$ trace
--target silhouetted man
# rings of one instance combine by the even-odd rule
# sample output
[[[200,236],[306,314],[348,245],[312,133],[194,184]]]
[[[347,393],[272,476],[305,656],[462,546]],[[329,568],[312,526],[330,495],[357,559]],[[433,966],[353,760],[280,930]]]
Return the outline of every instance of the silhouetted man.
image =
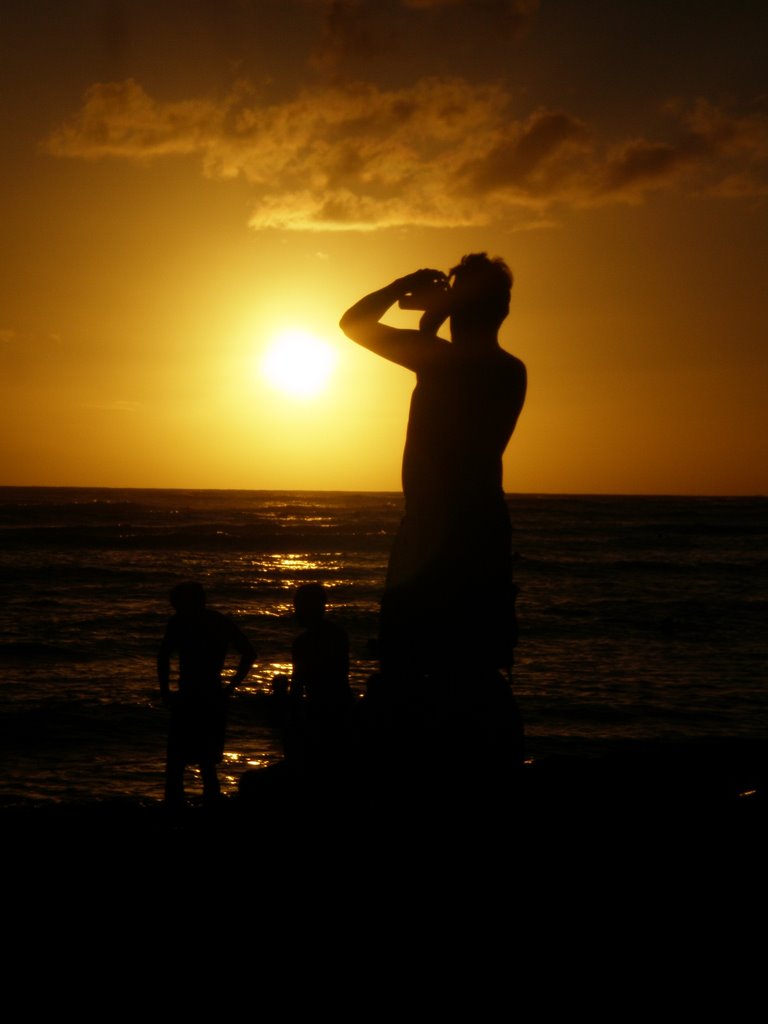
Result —
[[[227,699],[248,673],[255,660],[255,652],[249,641],[231,619],[207,607],[204,587],[193,581],[174,586],[169,595],[175,614],[170,618],[158,654],[157,665],[161,697],[171,712],[169,727],[166,772],[166,803],[173,808],[184,804],[184,772],[187,765],[198,764],[202,775],[204,801],[210,802],[221,795],[216,766],[222,759],[225,739]],[[241,655],[234,674],[226,686],[222,686],[222,673],[230,649]],[[172,693],[170,687],[171,657],[178,654],[178,690]]]
[[[418,270],[361,299],[342,316],[341,328],[353,341],[416,373],[417,383],[412,396],[402,470],[405,513],[390,559],[381,614],[380,643],[383,672],[402,680],[432,674],[484,673],[511,665],[515,640],[514,587],[512,582],[510,525],[502,485],[502,457],[523,406],[527,375],[522,362],[499,347],[498,331],[509,310],[512,276],[505,262],[476,254],[465,256],[448,277],[436,270]],[[398,300],[403,308],[424,309],[418,330],[398,329],[381,323],[381,318]],[[446,319],[450,324],[451,342],[436,336]]]

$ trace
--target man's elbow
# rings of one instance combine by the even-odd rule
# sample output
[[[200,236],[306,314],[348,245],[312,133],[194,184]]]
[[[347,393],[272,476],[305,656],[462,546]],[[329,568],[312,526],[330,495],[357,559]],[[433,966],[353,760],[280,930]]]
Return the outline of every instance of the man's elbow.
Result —
[[[351,310],[344,314],[339,323],[340,328],[347,337],[357,344],[370,349],[375,349],[377,338],[377,334],[380,328],[378,322],[363,317]]]
[[[354,315],[351,309],[344,313],[339,322],[339,327],[346,336],[352,340],[357,340],[358,328],[360,320]]]

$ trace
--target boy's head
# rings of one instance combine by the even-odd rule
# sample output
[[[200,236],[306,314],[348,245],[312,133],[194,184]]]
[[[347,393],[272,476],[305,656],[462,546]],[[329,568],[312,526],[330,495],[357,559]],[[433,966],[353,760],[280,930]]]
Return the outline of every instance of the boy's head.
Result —
[[[325,590],[324,585],[317,583],[301,585],[296,591],[294,598],[294,607],[297,620],[302,626],[309,626],[321,620],[324,616],[326,603]]]
[[[193,581],[178,584],[172,588],[169,594],[170,603],[176,612],[180,614],[198,612],[205,608],[206,596],[202,585]]]

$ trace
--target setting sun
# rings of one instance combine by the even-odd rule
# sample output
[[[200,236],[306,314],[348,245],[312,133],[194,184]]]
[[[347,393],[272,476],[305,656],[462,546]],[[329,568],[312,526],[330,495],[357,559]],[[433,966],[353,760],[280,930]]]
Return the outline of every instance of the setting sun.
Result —
[[[271,386],[286,394],[301,397],[315,396],[325,390],[336,363],[336,353],[329,345],[310,333],[299,329],[285,329],[275,336],[261,361],[261,371]]]

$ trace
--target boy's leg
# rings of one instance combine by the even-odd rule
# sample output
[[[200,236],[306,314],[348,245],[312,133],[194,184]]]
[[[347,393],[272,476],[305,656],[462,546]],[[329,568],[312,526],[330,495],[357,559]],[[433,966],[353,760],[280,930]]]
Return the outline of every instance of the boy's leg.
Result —
[[[216,768],[216,762],[212,759],[211,761],[201,762],[199,766],[201,772],[203,788],[203,796],[204,802],[212,802],[218,799],[221,791]]]
[[[165,786],[165,804],[170,807],[179,807],[184,805],[184,780],[185,762],[177,756],[169,749],[166,763]]]

